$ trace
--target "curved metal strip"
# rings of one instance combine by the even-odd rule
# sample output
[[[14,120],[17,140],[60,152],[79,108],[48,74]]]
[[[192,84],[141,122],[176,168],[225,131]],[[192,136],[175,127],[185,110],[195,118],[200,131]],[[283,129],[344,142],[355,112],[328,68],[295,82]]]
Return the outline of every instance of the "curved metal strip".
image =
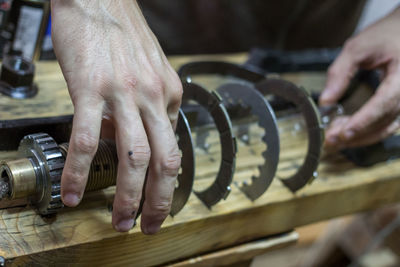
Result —
[[[200,86],[193,83],[183,83],[183,101],[193,100],[202,106],[209,112],[215,123],[219,134],[221,146],[221,162],[218,174],[213,184],[202,192],[194,192],[199,199],[209,208],[210,208],[222,199],[226,199],[231,189],[230,185],[232,181],[235,168],[236,150],[236,141],[232,131],[232,128],[229,116],[226,110],[221,102],[221,98],[214,92],[211,93]]]
[[[245,68],[235,64],[231,63],[215,61],[201,61],[195,62],[188,63],[180,67],[178,74],[182,81],[191,82],[191,75],[210,74],[216,74],[226,76],[231,76],[245,80],[254,83],[262,81],[265,77],[257,72],[250,71]]]
[[[178,135],[178,146],[182,153],[181,168],[181,172],[178,176],[178,186],[174,192],[170,214],[172,216],[176,215],[183,208],[190,196],[192,189],[194,180],[195,172],[195,160],[194,147],[190,129],[189,124],[182,110],[180,108],[176,132],[177,137]]]
[[[290,190],[294,192],[298,190],[308,183],[311,179],[316,178],[317,174],[316,171],[318,166],[324,139],[324,132],[317,107],[306,91],[302,88],[298,87],[291,82],[279,79],[268,79],[257,84],[256,83],[256,88],[264,95],[272,94],[282,98],[287,101],[291,102],[299,108],[305,120],[308,134],[308,150],[303,164],[294,175],[288,178],[282,179],[282,181]]]
[[[262,94],[260,93],[251,86],[243,84],[232,83],[223,85],[217,90],[223,98],[224,102],[229,101],[229,104],[225,105],[244,105],[245,108],[250,108],[250,113],[257,117],[258,125],[264,129],[265,133],[262,138],[262,141],[267,145],[266,149],[262,153],[264,160],[264,164],[258,166],[259,172],[259,176],[252,176],[252,184],[244,184],[240,187],[241,191],[245,193],[248,198],[254,201],[262,195],[269,187],[275,175],[279,160],[280,145],[278,129],[275,114],[272,108]]]

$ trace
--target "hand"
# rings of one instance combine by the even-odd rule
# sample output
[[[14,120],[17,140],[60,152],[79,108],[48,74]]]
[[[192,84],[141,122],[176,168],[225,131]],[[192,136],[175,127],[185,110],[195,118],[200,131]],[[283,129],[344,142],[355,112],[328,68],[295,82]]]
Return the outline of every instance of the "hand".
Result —
[[[177,121],[182,92],[182,86],[177,75],[170,65],[141,13],[136,1],[104,0],[52,0],[53,34],[54,48],[67,84],[75,110],[70,146],[62,177],[62,199],[65,205],[72,207],[78,205],[83,195],[91,162],[97,149],[103,117],[114,127],[102,130],[114,129],[119,161],[116,193],[113,206],[112,223],[116,231],[129,231],[134,225],[134,219],[139,207],[146,172],[149,166],[147,184],[145,190],[146,197],[141,216],[141,229],[146,234],[156,233],[169,212],[181,159],[174,132]]]
[[[366,145],[374,143],[392,134],[399,128],[400,124],[397,118],[400,112],[400,37],[399,33],[400,25],[400,7],[389,15],[363,31],[356,36],[347,41],[341,53],[329,69],[327,79],[326,88],[322,94],[320,100],[320,105],[327,105],[336,103],[344,93],[350,81],[359,67],[367,69],[381,68],[384,74],[383,80],[380,85],[375,94],[363,107],[350,117],[344,117],[332,124],[326,134],[326,146],[339,148]]]

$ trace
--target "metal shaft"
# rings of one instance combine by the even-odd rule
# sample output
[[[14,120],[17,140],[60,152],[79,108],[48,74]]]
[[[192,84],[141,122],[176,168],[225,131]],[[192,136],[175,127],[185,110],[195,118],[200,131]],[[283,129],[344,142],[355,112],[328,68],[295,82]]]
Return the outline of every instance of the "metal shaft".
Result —
[[[116,184],[117,170],[118,161],[115,143],[110,140],[100,140],[97,152],[91,164],[86,187],[85,192],[101,190]],[[68,143],[60,144],[60,147],[65,157],[66,157],[69,145]]]
[[[43,181],[44,177],[38,170],[37,166],[31,158],[18,158],[20,159],[4,161],[1,163],[0,192],[0,200],[4,198],[13,199],[20,199],[24,198],[29,199],[34,202],[39,199],[36,195],[39,192],[44,191],[43,187],[46,183]],[[116,184],[117,170],[118,161],[115,144],[112,140],[100,140],[97,152],[91,164],[86,188],[85,192],[100,190]],[[69,146],[67,142],[59,146],[64,158],[66,158]],[[39,166],[45,163],[39,162]]]

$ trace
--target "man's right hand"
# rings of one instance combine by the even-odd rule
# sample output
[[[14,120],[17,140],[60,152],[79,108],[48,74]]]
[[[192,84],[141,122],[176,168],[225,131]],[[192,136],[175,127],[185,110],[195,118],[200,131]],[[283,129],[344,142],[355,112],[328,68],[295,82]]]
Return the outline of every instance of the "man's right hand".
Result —
[[[75,111],[69,151],[62,177],[62,198],[65,205],[73,207],[79,204],[83,195],[91,162],[96,152],[102,125],[102,119],[106,119],[108,123],[103,123],[103,129],[115,135],[119,161],[116,193],[113,206],[112,224],[117,231],[127,231],[132,228],[138,210],[147,169],[149,168],[147,184],[145,189],[146,199],[143,206],[141,223],[142,231],[146,234],[156,233],[169,213],[176,179],[179,170],[181,159],[174,132],[177,121],[182,92],[182,86],[176,73],[170,65],[152,32],[147,25],[136,2],[132,0],[52,0],[52,34],[55,51],[65,78]]]

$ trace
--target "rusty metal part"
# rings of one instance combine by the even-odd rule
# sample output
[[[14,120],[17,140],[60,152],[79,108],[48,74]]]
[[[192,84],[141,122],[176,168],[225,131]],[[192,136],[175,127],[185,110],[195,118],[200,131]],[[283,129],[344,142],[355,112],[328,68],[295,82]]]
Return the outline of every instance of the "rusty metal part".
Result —
[[[187,83],[183,82],[183,102],[193,100],[205,108],[211,115],[216,125],[219,134],[221,146],[221,164],[216,178],[212,185],[203,191],[199,192],[194,192],[199,199],[209,208],[218,203],[222,199],[226,199],[231,190],[230,186],[232,181],[235,168],[236,152],[236,140],[233,134],[231,122],[228,114],[222,103],[221,97],[215,92],[211,92],[194,83]]]
[[[261,153],[264,159],[264,163],[258,166],[259,172],[259,176],[251,176],[252,183],[250,184],[244,183],[240,188],[248,198],[254,201],[262,195],[269,187],[275,175],[279,160],[280,145],[278,129],[275,115],[272,108],[262,94],[260,93],[251,86],[237,83],[230,83],[222,86],[217,90],[223,98],[223,102],[225,106],[231,105],[236,106],[241,106],[250,110],[250,115],[257,117],[258,125],[265,130],[262,140],[266,145],[266,149]]]
[[[1,69],[0,86],[0,92],[4,94],[13,98],[22,99],[34,97],[37,94],[38,90],[37,86],[33,83],[34,73],[35,68],[33,63],[29,61],[22,58],[22,56],[5,56],[3,60]]]
[[[293,192],[297,191],[318,176],[317,169],[321,155],[321,151],[324,139],[324,132],[318,109],[308,93],[302,88],[298,87],[292,83],[281,79],[267,79],[255,85],[256,87],[263,95],[274,95],[280,97],[289,102],[293,103],[301,112],[304,118],[306,124],[308,137],[308,151],[302,166],[298,170],[295,174],[288,178],[282,179],[282,182]]]
[[[27,135],[21,142],[19,148],[19,159],[4,161],[0,163],[0,198],[15,199],[25,198],[36,207],[40,215],[47,215],[55,213],[64,206],[61,200],[61,176],[68,150],[68,144],[65,143],[58,146],[54,139],[48,135],[43,133]],[[184,206],[191,192],[194,178],[194,157],[193,146],[191,140],[190,130],[183,112],[180,111],[177,128],[178,144],[182,152],[182,171],[178,176],[179,185],[175,190],[171,215],[177,214]],[[108,140],[99,140],[98,150],[91,164],[85,192],[100,190],[116,184],[118,159],[114,141]]]
[[[248,70],[245,68],[235,64],[225,62],[213,61],[201,61],[195,62],[188,63],[184,65],[179,69],[178,74],[182,80],[191,83],[191,76],[195,75],[208,74],[214,74],[233,77],[248,81],[248,82],[255,83],[262,81],[265,77],[264,75]]]

